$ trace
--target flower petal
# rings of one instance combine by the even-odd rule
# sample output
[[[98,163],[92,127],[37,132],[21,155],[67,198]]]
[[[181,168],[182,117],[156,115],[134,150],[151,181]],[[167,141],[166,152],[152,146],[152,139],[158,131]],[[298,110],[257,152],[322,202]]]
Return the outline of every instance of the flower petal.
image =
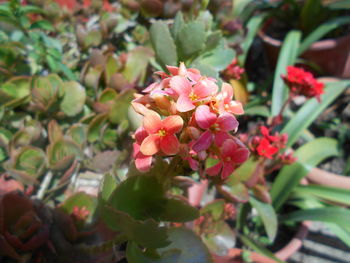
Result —
[[[135,165],[137,169],[141,172],[146,172],[150,170],[152,162],[152,156],[140,155],[135,159]]]
[[[214,176],[219,174],[223,164],[224,163],[220,162],[215,165],[207,169],[206,168],[206,173],[211,176]]]
[[[198,97],[203,98],[207,97],[216,93],[217,93],[218,88],[216,84],[212,81],[206,78],[205,78],[196,83],[198,84],[196,84],[193,88],[193,91]]]
[[[180,149],[180,144],[177,137],[173,134],[172,135],[168,135],[163,137],[160,142],[160,147],[164,154],[169,155],[174,155],[178,153]]]
[[[171,115],[173,116],[169,116],[162,121],[162,125],[166,130],[168,133],[172,134],[180,132],[183,126],[183,119],[178,115]]]
[[[205,131],[205,132],[201,134],[199,138],[195,143],[192,148],[195,152],[198,152],[203,151],[209,148],[211,145],[213,141],[213,134],[209,131]]]
[[[138,144],[141,144],[142,142],[148,135],[147,131],[142,127],[139,127],[135,132],[134,137],[135,135],[135,139]]]
[[[158,132],[158,130],[162,128],[162,122],[160,117],[159,114],[153,111],[149,111],[145,116],[143,122],[143,126],[146,131],[150,134],[154,134],[154,133]]]
[[[196,110],[195,115],[195,119],[199,127],[200,127],[203,129],[208,129],[216,122],[217,118],[216,114],[212,113],[207,105],[200,105]]]
[[[227,83],[223,83],[222,85],[222,89],[221,91],[223,99],[225,103],[228,103],[232,100],[233,96],[233,89],[231,85]]]
[[[248,159],[249,155],[249,150],[246,148],[241,148],[237,150],[236,150],[233,156],[231,156],[231,160],[235,163],[239,163],[238,164],[245,162]]]
[[[223,180],[227,178],[233,173],[234,169],[234,163],[230,162],[224,162],[222,172],[221,177]]]
[[[218,117],[217,122],[219,126],[222,131],[229,131],[236,130],[238,127],[239,123],[236,119],[232,114],[228,113],[225,112]]]
[[[153,155],[157,153],[160,149],[159,142],[160,144],[160,137],[157,135],[150,135],[144,139],[141,145],[140,150],[142,154],[147,155]]]
[[[234,140],[230,139],[226,140],[225,140],[220,149],[221,150],[221,154],[223,158],[230,157],[234,156],[234,155],[238,148],[238,146]]]
[[[187,112],[192,110],[196,107],[195,106],[192,101],[191,101],[187,95],[183,95],[178,98],[176,105],[176,109],[180,112]]]
[[[192,86],[190,82],[189,82],[187,78],[180,76],[174,76],[170,81],[170,87],[174,90],[176,91],[179,96],[183,95],[187,95],[188,96],[191,92]]]
[[[221,147],[226,140],[231,139],[232,139],[232,135],[231,135],[228,133],[227,132],[219,131],[220,132],[216,132],[214,137],[214,141],[216,146]]]

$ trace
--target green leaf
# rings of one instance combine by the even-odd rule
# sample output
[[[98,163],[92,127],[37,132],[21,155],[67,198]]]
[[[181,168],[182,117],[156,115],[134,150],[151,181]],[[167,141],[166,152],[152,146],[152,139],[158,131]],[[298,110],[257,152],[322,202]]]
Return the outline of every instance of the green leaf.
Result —
[[[321,104],[315,98],[311,99],[304,104],[282,130],[281,133],[287,133],[289,136],[287,147],[292,146],[299,137],[302,132],[309,127],[314,120],[322,113],[324,109],[336,99],[346,88],[350,86],[350,81],[340,81],[336,82],[327,83],[325,90],[325,92],[321,97]]]
[[[164,69],[166,65],[177,66],[178,62],[178,58],[175,44],[173,38],[172,38],[167,25],[164,22],[158,21],[151,25],[150,32],[150,36],[152,44],[156,54],[157,59]]]
[[[24,14],[32,13],[43,14],[45,13],[43,9],[39,7],[32,5],[24,5],[26,6],[21,6],[20,9],[21,14],[26,15]]]
[[[103,201],[107,202],[109,199],[111,195],[116,188],[117,186],[116,181],[113,177],[113,176],[109,174],[105,174],[103,179],[101,188],[100,193],[100,197]]]
[[[275,179],[272,186],[271,191],[271,195],[275,209],[279,209],[287,199],[290,194],[299,183],[302,178],[306,176],[310,169],[328,157],[333,156],[338,154],[338,150],[334,139],[326,138],[319,138],[306,144],[301,147],[295,152],[294,156],[298,158],[298,161],[291,165],[284,166]],[[328,151],[324,151],[325,148]]]
[[[64,170],[70,167],[74,160],[82,158],[83,154],[81,151],[80,147],[74,142],[70,140],[66,139],[62,139],[50,144],[47,149],[47,153],[49,160],[50,168],[54,170]]]
[[[161,214],[164,207],[166,203],[165,194],[163,187],[160,183],[155,176],[149,176],[142,175],[138,176],[132,176],[128,178],[118,186],[111,196],[109,202],[109,203],[113,208],[127,213],[131,216],[136,219],[143,220],[151,217],[157,220]]]
[[[315,196],[321,199],[328,201],[330,201],[347,205],[350,205],[350,190],[333,187],[314,185],[308,185],[306,186],[299,186],[295,188],[294,192],[298,194],[305,194]]]
[[[305,0],[302,5],[301,11],[299,19],[299,25],[302,29],[302,31],[308,33],[320,23],[320,18],[318,17],[322,17],[322,5],[321,0]]]
[[[187,24],[186,24],[179,32],[177,41],[181,56],[181,59],[187,59],[203,50],[205,45],[206,37],[204,25],[198,22],[191,22]]]
[[[324,23],[320,25],[305,38],[301,43],[298,52],[299,56],[300,55],[304,52],[315,42],[319,40],[333,30],[338,28],[343,25],[348,24],[350,23],[350,17],[346,16],[342,16],[344,17],[337,17]]]
[[[131,102],[134,97],[135,90],[131,89],[128,89],[119,94],[109,112],[108,117],[110,122],[114,124],[120,124],[126,120],[128,120],[128,111],[131,104]]]
[[[246,60],[249,50],[260,27],[266,16],[266,14],[262,13],[263,14],[258,14],[253,16],[248,22],[246,27],[248,32],[241,45],[242,47],[243,53],[238,57],[238,61],[239,59],[241,65],[245,65]]]
[[[328,4],[324,3],[325,6],[331,9],[337,10],[350,9],[350,2],[347,0],[339,0],[337,1],[329,1],[329,3]]]
[[[263,247],[260,245],[255,241],[249,237],[244,235],[239,235],[239,237],[242,242],[245,246],[249,247],[260,254],[272,259],[279,263],[285,263],[285,262],[276,257],[271,251],[264,247]]]
[[[126,80],[131,83],[138,83],[142,85],[144,81],[146,74],[147,67],[151,58],[154,56],[153,52],[150,48],[144,47],[137,47],[128,53],[127,60],[126,64],[122,73]]]
[[[326,223],[326,225],[332,232],[334,234],[341,240],[349,247],[350,247],[350,228],[348,227],[343,227],[339,226],[336,224],[330,223]]]
[[[270,116],[270,112],[268,108],[266,106],[258,105],[257,106],[253,106],[246,109],[245,110],[245,115],[252,115],[252,116],[256,115],[264,117],[268,117]]]
[[[212,67],[217,71],[219,71],[223,70],[231,63],[235,56],[235,52],[231,49],[219,47],[209,52],[208,52],[204,54],[196,60],[200,61],[200,64],[204,64],[208,65]]]
[[[181,251],[181,254],[179,258],[178,262],[189,263],[213,263],[212,258],[207,248],[203,243],[200,237],[193,233],[190,229],[180,228],[170,228],[168,231],[168,237],[171,242],[168,246],[157,250],[163,253],[171,249],[176,249]]]
[[[100,138],[102,126],[104,126],[107,120],[108,116],[105,114],[98,114],[100,115],[96,115],[89,124],[88,126],[87,135],[88,141],[92,143],[93,142],[97,141]]]
[[[81,112],[85,104],[86,96],[85,88],[79,84],[80,83],[73,81],[69,81],[71,82],[65,82],[64,85],[64,96],[62,101],[60,105],[61,110],[68,116],[74,116]]]
[[[126,213],[118,210],[110,206],[105,206],[102,211],[102,217],[108,227],[116,231],[120,231],[122,234],[126,235],[128,240],[134,242],[147,248],[157,248],[167,246],[169,243],[167,233],[167,229],[164,227],[159,227],[157,222],[152,219],[148,219],[144,221],[135,220],[135,219]]]
[[[43,172],[44,169],[46,165],[46,156],[44,152],[39,148],[34,147],[30,146],[24,146],[20,151],[16,157],[14,168],[15,169],[19,171],[22,171],[26,173],[35,178],[39,177]]]
[[[166,251],[156,258],[155,257],[151,257],[142,251],[138,245],[129,241],[126,251],[126,253],[127,259],[129,263],[179,263],[179,259],[181,252],[180,250],[174,249]]]
[[[161,214],[160,218],[162,221],[179,222],[183,222],[192,221],[199,217],[199,211],[195,208],[188,204],[180,200],[174,199],[168,199],[165,205],[165,207]]]
[[[203,215],[207,214],[209,213],[213,220],[216,221],[220,220],[222,217],[224,212],[225,206],[225,201],[221,199],[218,199],[205,205],[202,209],[201,207],[200,214]]]
[[[171,29],[171,34],[172,32],[173,39],[177,40],[178,34],[185,24],[183,17],[183,15],[181,11],[176,14],[175,19],[173,25]]]
[[[350,210],[348,209],[337,207],[327,207],[325,208],[318,208],[303,210],[299,210],[288,214],[283,216],[282,220],[287,221],[305,221],[305,220],[325,222],[332,223],[336,224],[340,226],[347,227],[349,226]]]
[[[293,30],[289,32],[284,41],[279,55],[274,77],[272,96],[271,116],[275,116],[278,115],[286,99],[288,94],[288,90],[283,81],[281,75],[286,73],[287,66],[294,64],[296,60],[299,47],[299,43],[301,38],[301,32]]]
[[[223,36],[221,31],[218,30],[208,35],[205,46],[205,50],[208,51],[213,49],[217,47],[222,40]]]
[[[258,214],[262,220],[265,228],[265,230],[271,242],[273,242],[275,238],[277,233],[278,225],[277,216],[274,209],[270,204],[261,202],[252,197],[251,196],[249,201],[252,206],[253,207],[257,210]]]
[[[44,30],[53,31],[54,29],[53,25],[48,21],[46,20],[41,20],[34,22],[30,27],[30,29],[39,29]]]
[[[91,219],[96,208],[97,203],[95,198],[92,196],[84,192],[79,192],[74,194],[64,201],[59,207],[64,212],[69,215],[69,214],[73,213],[75,207],[83,208],[84,207],[90,212],[89,214],[89,218]]]

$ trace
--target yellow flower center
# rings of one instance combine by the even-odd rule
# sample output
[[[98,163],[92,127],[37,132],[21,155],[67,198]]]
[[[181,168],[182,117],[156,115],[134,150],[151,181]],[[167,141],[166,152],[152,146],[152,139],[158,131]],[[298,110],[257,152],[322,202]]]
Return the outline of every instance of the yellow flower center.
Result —
[[[230,162],[231,161],[231,157],[226,157],[225,160],[226,162]]]
[[[166,135],[166,131],[164,129],[160,129],[158,132],[158,134],[160,137],[164,137]]]
[[[191,92],[189,95],[190,100],[195,101],[199,99],[199,98],[195,93]]]

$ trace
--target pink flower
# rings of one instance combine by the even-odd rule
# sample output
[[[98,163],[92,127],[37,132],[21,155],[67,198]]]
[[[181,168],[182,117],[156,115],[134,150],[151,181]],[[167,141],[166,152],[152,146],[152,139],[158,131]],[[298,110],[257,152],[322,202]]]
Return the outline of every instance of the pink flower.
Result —
[[[176,106],[179,112],[186,112],[195,109],[197,104],[204,101],[209,101],[212,95],[216,94],[218,87],[213,81],[206,78],[203,78],[196,83],[192,86],[191,82],[186,77],[178,76],[173,76],[170,82],[170,87],[179,95]]]
[[[148,134],[144,128],[140,126],[136,131],[134,136],[136,141],[133,145],[133,157],[135,160],[135,165],[138,170],[142,172],[146,172],[149,171],[152,163],[152,156],[146,155],[143,154],[140,150],[140,146],[145,138],[149,135]]]
[[[145,130],[149,135],[142,141],[140,148],[142,154],[150,156],[155,154],[161,151],[166,155],[173,155],[178,153],[180,145],[178,139],[175,134],[181,131],[183,126],[183,121],[180,116],[176,115],[169,116],[163,120],[160,117],[156,112],[149,112],[144,116],[143,126]]]
[[[239,124],[235,117],[231,114],[225,112],[217,116],[215,113],[211,112],[209,106],[205,105],[200,105],[196,110],[195,115],[195,119],[199,127],[206,130],[201,135],[192,148],[197,152],[199,152],[208,149],[214,140],[218,146],[223,140],[228,138],[228,132],[237,129]]]
[[[232,139],[228,139],[230,140],[226,140],[220,148],[220,155],[219,157],[220,161],[215,165],[207,169],[206,172],[209,175],[213,176],[218,175],[221,171],[221,179],[225,179],[231,175],[235,168],[235,164],[240,164],[244,162],[248,159],[249,153],[248,149],[244,147],[241,143],[238,143],[238,140]]]
[[[244,114],[243,106],[240,102],[233,100],[233,89],[231,85],[227,83],[223,83],[222,86],[222,90],[218,95],[216,98],[217,100],[217,104],[218,112],[220,113],[227,112],[238,115]]]

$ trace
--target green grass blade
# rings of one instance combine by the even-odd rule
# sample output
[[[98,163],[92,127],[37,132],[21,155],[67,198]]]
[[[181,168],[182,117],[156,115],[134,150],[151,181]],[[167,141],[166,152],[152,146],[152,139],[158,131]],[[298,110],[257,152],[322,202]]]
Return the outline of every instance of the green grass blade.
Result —
[[[350,17],[348,16],[344,16],[342,17],[338,17],[327,22],[319,26],[304,39],[301,43],[298,52],[299,56],[300,55],[304,52],[315,42],[319,40],[333,30],[336,29],[342,25],[350,23]]]
[[[243,244],[248,247],[252,249],[258,253],[262,255],[272,259],[279,263],[285,263],[285,262],[277,258],[271,251],[264,247],[259,244],[248,236],[242,234],[242,236],[240,233],[239,237]]]
[[[323,111],[326,107],[330,104],[350,85],[350,81],[340,81],[326,84],[325,94],[321,95],[321,104],[315,98],[311,99],[304,104],[282,130],[281,133],[287,133],[289,136],[287,147],[292,146],[299,137],[304,130],[308,128],[311,124]]]
[[[295,192],[298,194],[306,194],[318,197],[319,198],[329,201],[331,201],[344,204],[346,205],[350,205],[350,190],[333,187],[314,185],[309,185],[307,186],[299,186],[295,189],[294,193]]]
[[[305,220],[325,222],[337,224],[339,226],[349,227],[350,210],[348,209],[337,207],[326,207],[324,208],[319,208],[304,210],[299,210],[288,214],[283,216],[282,220],[285,221],[305,221]]]
[[[248,22],[246,27],[248,31],[247,35],[244,40],[241,46],[243,51],[243,52],[238,58],[239,61],[241,65],[245,65],[246,60],[248,53],[248,52],[259,29],[266,16],[266,14],[258,14],[260,15],[253,16]]]
[[[288,94],[288,90],[281,77],[281,75],[286,73],[286,69],[288,65],[292,65],[296,62],[301,36],[301,32],[293,30],[293,31],[289,32],[284,41],[280,52],[274,77],[272,96],[272,105],[271,112],[272,116],[278,115],[283,104],[286,99]]]
[[[302,178],[306,176],[310,169],[315,166],[322,161],[332,156],[338,155],[337,142],[336,140],[328,138],[319,138],[306,144],[301,147],[295,152],[295,157],[299,158],[297,162],[291,165],[283,167],[277,176],[272,186],[271,191],[271,195],[275,209],[279,209],[284,203],[288,198],[290,194],[299,183]],[[327,151],[323,150],[327,148]]]

